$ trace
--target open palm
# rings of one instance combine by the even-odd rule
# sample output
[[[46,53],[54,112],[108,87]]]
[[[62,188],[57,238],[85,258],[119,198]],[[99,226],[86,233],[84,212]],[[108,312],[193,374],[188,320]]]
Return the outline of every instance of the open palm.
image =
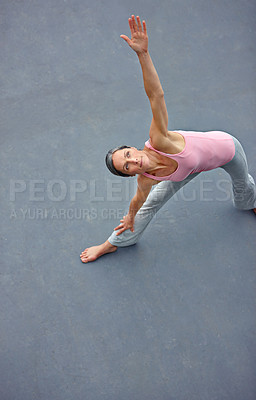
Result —
[[[148,48],[148,39],[145,20],[142,22],[143,26],[143,28],[141,24],[140,17],[138,16],[136,17],[137,21],[136,23],[135,17],[133,14],[132,17],[128,19],[130,29],[131,33],[131,39],[125,35],[120,35],[120,37],[124,39],[133,50],[137,53],[147,52]]]

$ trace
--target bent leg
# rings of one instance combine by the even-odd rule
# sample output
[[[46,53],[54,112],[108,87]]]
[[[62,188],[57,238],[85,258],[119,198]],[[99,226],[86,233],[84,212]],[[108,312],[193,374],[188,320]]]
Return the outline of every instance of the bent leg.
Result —
[[[180,182],[162,181],[154,187],[148,196],[147,199],[136,215],[135,219],[134,228],[134,232],[127,230],[121,234],[117,236],[114,230],[112,234],[108,239],[109,243],[110,243],[114,246],[121,247],[129,246],[135,244],[143,233],[147,226],[150,222],[158,210],[179,190],[200,173],[196,173],[189,176],[184,180]]]
[[[242,146],[238,140],[233,137],[235,145],[235,155],[231,161],[225,165],[221,167],[229,174],[232,180],[233,197],[233,202],[235,207],[242,210],[248,210],[256,208],[256,188],[255,183],[253,177],[249,174],[248,169],[247,159],[244,151]]]

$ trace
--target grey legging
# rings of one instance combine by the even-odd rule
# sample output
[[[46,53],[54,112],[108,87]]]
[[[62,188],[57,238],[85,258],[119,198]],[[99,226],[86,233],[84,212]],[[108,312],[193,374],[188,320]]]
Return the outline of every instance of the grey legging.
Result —
[[[180,182],[162,181],[160,183],[153,187],[145,202],[136,215],[134,227],[134,232],[128,230],[117,236],[115,230],[108,239],[111,244],[119,247],[123,247],[135,244],[138,240],[157,211],[179,190],[200,173],[190,174],[185,180]],[[246,156],[242,146],[238,140],[233,137],[235,145],[235,154],[232,160],[228,163],[221,167],[230,175],[232,181],[233,197],[233,203],[236,208],[246,210],[256,208],[256,187],[253,178],[248,172],[248,166]]]

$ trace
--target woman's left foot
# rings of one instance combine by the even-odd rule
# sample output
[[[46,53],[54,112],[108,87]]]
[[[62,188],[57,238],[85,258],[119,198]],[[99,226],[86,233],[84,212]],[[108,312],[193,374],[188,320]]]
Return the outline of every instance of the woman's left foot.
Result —
[[[108,240],[106,242],[100,245],[91,247],[86,249],[81,253],[80,258],[83,263],[86,263],[94,261],[100,257],[101,256],[105,254],[113,252],[117,250],[117,246],[113,246]]]

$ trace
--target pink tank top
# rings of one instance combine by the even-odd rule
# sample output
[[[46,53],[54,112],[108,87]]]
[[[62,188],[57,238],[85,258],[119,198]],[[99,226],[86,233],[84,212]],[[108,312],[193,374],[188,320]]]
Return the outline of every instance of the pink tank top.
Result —
[[[202,132],[186,131],[177,130],[177,132],[183,136],[185,141],[185,147],[179,154],[167,154],[153,148],[148,140],[145,144],[148,148],[158,153],[174,160],[178,163],[178,167],[173,173],[168,176],[160,177],[149,174],[145,172],[143,175],[155,180],[162,181],[168,180],[177,182],[185,179],[189,175],[198,172],[211,170],[221,166],[231,161],[235,154],[235,146],[231,135],[227,133],[219,131]]]

